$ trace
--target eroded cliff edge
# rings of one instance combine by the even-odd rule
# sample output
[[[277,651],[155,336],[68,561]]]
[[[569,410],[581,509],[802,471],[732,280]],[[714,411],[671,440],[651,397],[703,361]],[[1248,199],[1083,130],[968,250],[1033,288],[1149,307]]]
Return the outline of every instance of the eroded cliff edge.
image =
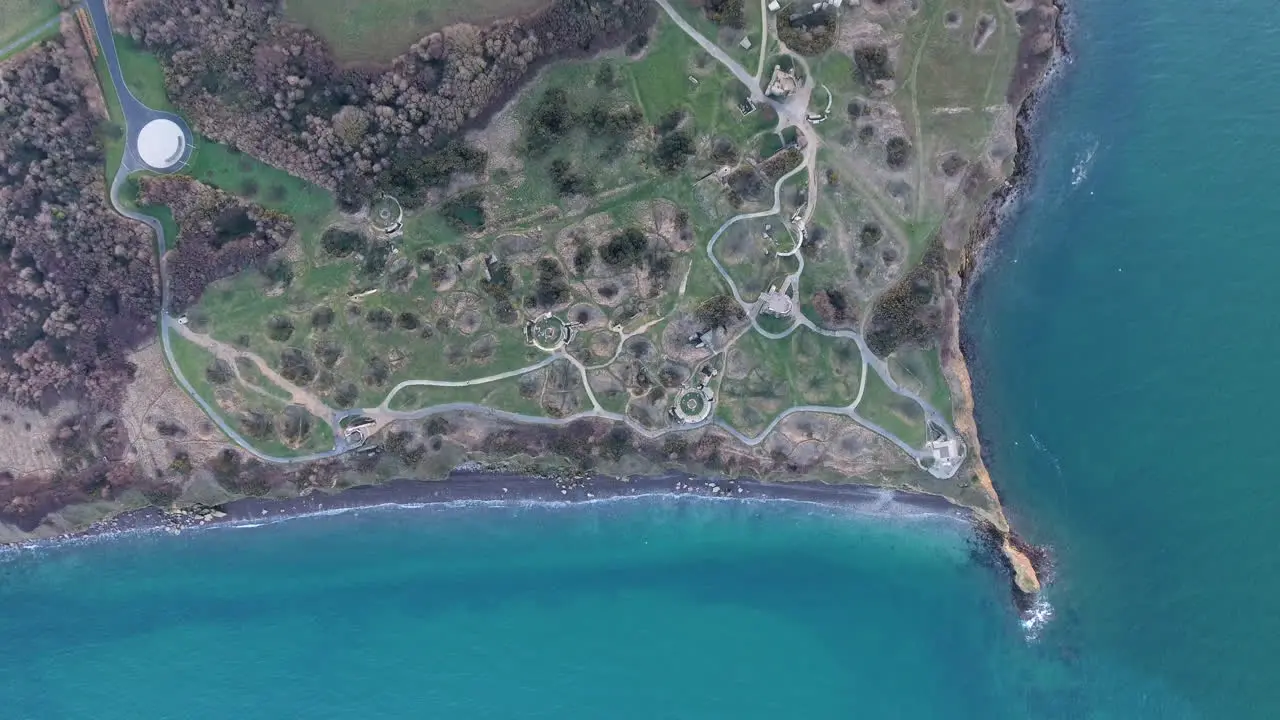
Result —
[[[1011,129],[1016,150],[1010,158],[1011,170],[1006,179],[988,198],[976,222],[956,246],[959,252],[952,257],[958,260],[948,286],[947,321],[943,339],[942,357],[953,392],[956,427],[970,442],[972,470],[975,481],[994,499],[995,511],[974,510],[989,526],[989,530],[1010,572],[1014,587],[1024,600],[1040,591],[1043,554],[1022,541],[1011,527],[1002,509],[994,483],[983,458],[979,432],[974,415],[974,394],[960,331],[964,300],[984,266],[985,253],[1001,231],[1002,222],[1014,208],[1019,194],[1031,177],[1034,151],[1030,133],[1036,108],[1045,88],[1059,66],[1068,56],[1063,19],[1063,6],[1054,0],[1031,0],[1018,13],[1021,35],[1018,62],[1007,92],[1007,100],[1017,111]]]

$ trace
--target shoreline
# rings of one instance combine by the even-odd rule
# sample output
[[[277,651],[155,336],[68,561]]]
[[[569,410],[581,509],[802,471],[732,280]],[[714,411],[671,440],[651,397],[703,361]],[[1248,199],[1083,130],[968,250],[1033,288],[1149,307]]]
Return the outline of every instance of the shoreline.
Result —
[[[74,541],[153,531],[177,531],[275,521],[387,506],[409,507],[458,503],[535,503],[576,505],[608,500],[662,496],[734,500],[801,502],[835,508],[845,508],[874,517],[949,519],[969,526],[977,540],[984,541],[984,522],[973,510],[937,495],[855,483],[827,483],[801,480],[772,482],[749,479],[702,478],[675,472],[656,476],[561,478],[466,470],[456,471],[442,479],[400,478],[383,483],[355,486],[335,492],[316,491],[295,497],[251,497],[234,500],[222,505],[168,510],[154,507],[133,510],[93,524],[81,530],[38,540],[0,543],[0,549],[46,547]]]
[[[1034,158],[1036,150],[1032,132],[1037,122],[1039,104],[1064,66],[1071,60],[1066,19],[1069,15],[1063,0],[1046,0],[1038,6],[1052,9],[1052,47],[1043,66],[1036,70],[1017,106],[1013,130],[1016,144],[1013,171],[1005,183],[986,200],[963,249],[964,256],[958,272],[959,284],[944,346],[944,366],[955,379],[953,390],[958,391],[954,410],[956,428],[972,443],[974,472],[979,482],[996,501],[997,514],[981,518],[988,523],[988,542],[997,550],[1010,576],[1015,603],[1024,613],[1033,607],[1051,568],[1051,561],[1045,549],[1032,545],[1020,537],[1008,521],[994,481],[987,467],[975,414],[975,398],[968,363],[968,343],[960,329],[968,296],[990,261],[990,250],[1002,234],[1005,222],[1018,210],[1023,191],[1034,181]],[[1022,43],[1032,42],[1033,29],[1023,36]],[[1020,78],[1016,74],[1010,85],[1012,90]]]
[[[517,502],[575,502],[650,494],[736,497],[764,500],[789,500],[869,510],[890,505],[957,517],[969,524],[1002,561],[1011,576],[1015,603],[1023,608],[1041,588],[1040,575],[1046,560],[1043,551],[1022,541],[1010,525],[983,456],[979,430],[974,417],[974,393],[966,359],[966,344],[961,332],[965,300],[988,261],[987,253],[1000,234],[1004,221],[1016,211],[1023,189],[1033,181],[1031,129],[1036,122],[1036,108],[1061,67],[1069,60],[1063,0],[1032,0],[1032,12],[1042,13],[1043,21],[1029,23],[1023,30],[1018,51],[1021,65],[1010,80],[1006,98],[1015,115],[1012,131],[1016,147],[1013,169],[1004,183],[986,197],[974,196],[980,208],[961,247],[961,260],[948,279],[949,310],[942,344],[943,362],[955,401],[955,425],[970,444],[973,473],[981,490],[995,503],[989,509],[960,505],[939,495],[855,483],[837,484],[809,481],[710,480],[675,474],[622,478],[561,479],[455,471],[437,480],[396,479],[381,485],[361,486],[334,493],[316,492],[292,498],[235,500],[215,509],[201,506],[183,513],[154,508],[128,511],[80,530],[52,536],[45,540],[16,540],[0,544],[19,546],[121,532],[252,521],[266,515],[285,517],[387,504],[506,501]],[[1050,32],[1052,43],[1043,43]]]

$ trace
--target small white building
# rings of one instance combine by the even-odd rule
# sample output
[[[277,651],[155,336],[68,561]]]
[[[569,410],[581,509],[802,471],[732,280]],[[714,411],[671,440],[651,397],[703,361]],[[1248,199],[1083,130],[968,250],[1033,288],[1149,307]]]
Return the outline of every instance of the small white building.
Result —
[[[742,40],[739,44],[740,47],[745,50],[750,50],[752,46],[752,43],[749,37],[744,36]]]
[[[767,7],[770,12],[777,12],[782,8],[778,0],[772,0],[768,3]]]

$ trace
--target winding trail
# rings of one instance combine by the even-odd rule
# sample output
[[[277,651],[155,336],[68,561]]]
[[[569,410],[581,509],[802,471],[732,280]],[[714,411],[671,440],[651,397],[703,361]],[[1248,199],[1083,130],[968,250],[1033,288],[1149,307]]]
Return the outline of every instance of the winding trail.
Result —
[[[959,436],[938,410],[912,390],[897,383],[885,361],[872,353],[861,334],[851,330],[828,330],[817,325],[797,308],[794,322],[786,331],[769,332],[759,324],[757,303],[746,303],[733,279],[714,253],[715,245],[726,230],[736,222],[779,214],[781,210],[781,190],[786,181],[804,169],[809,176],[808,199],[800,224],[803,228],[812,216],[817,199],[816,162],[820,138],[807,119],[807,93],[802,95],[805,107],[798,108],[795,95],[785,105],[767,97],[759,90],[759,83],[750,81],[750,75],[735,61],[685,21],[667,0],[655,0],[679,27],[748,86],[754,99],[760,97],[778,111],[780,124],[789,119],[806,139],[804,162],[777,180],[774,187],[774,203],[770,209],[734,216],[721,225],[706,246],[707,256],[728,285],[735,299],[751,321],[752,328],[768,339],[782,340],[802,326],[824,336],[852,339],[857,345],[863,357],[864,367],[858,398],[853,405],[846,408],[817,408],[813,406],[797,406],[785,411],[773,420],[760,437],[767,435],[782,419],[795,412],[840,412],[899,446],[919,462],[932,455],[913,448],[895,435],[858,414],[853,408],[859,403],[865,390],[866,367],[872,368],[892,392],[910,399],[920,406],[928,423],[944,433],[948,440],[960,440]],[[925,468],[937,477],[949,478],[959,469],[960,461]],[[800,263],[798,268],[783,284],[794,284],[797,289],[804,267],[804,256],[799,252],[803,236],[792,252]],[[745,442],[747,437],[721,421],[719,426]],[[808,79],[812,77],[806,61],[796,55]]]
[[[857,412],[865,391],[868,367],[876,372],[891,391],[914,401],[924,410],[926,421],[953,440],[958,435],[937,410],[912,390],[898,385],[885,361],[872,354],[861,334],[851,330],[831,330],[820,327],[798,310],[793,324],[782,332],[769,332],[759,325],[756,303],[747,303],[713,250],[723,233],[736,222],[780,214],[782,185],[802,171],[809,175],[808,199],[799,224],[806,226],[817,203],[816,160],[820,139],[807,119],[808,92],[798,93],[783,104],[764,95],[760,88],[767,42],[769,15],[761,0],[762,28],[760,59],[755,77],[683,19],[667,0],[656,0],[676,25],[748,87],[754,102],[770,104],[779,114],[779,128],[794,125],[807,139],[803,161],[775,182],[773,206],[767,210],[736,215],[721,225],[707,243],[706,254],[730,288],[734,298],[750,319],[751,329],[770,339],[781,340],[802,326],[824,336],[852,339],[860,349],[863,364],[858,396],[847,406],[798,405],[778,413],[759,435],[749,436],[713,416],[699,422],[655,428],[643,426],[627,415],[602,409],[586,376],[590,367],[559,349],[533,365],[465,381],[407,380],[397,384],[377,407],[337,411],[318,401],[302,403],[313,413],[329,422],[334,434],[334,447],[327,451],[283,458],[261,452],[226,422],[218,410],[202,397],[183,374],[173,353],[171,331],[219,354],[227,349],[216,340],[197,335],[177,322],[169,313],[171,297],[166,256],[167,242],[162,223],[121,203],[119,192],[130,173],[145,169],[136,152],[137,132],[154,118],[172,119],[187,135],[187,155],[173,171],[180,170],[192,149],[192,133],[181,116],[148,108],[130,92],[119,63],[104,0],[84,0],[93,21],[96,35],[125,115],[127,152],[110,185],[110,200],[119,214],[147,225],[156,235],[160,290],[159,337],[167,361],[176,381],[217,427],[240,448],[261,461],[277,464],[298,464],[335,457],[360,446],[347,440],[340,424],[348,418],[369,417],[377,425],[398,420],[415,420],[446,412],[469,411],[504,420],[534,425],[562,426],[584,418],[600,418],[622,423],[646,439],[714,425],[748,446],[759,445],[783,420],[797,413],[833,414],[847,417],[892,442],[923,466],[932,453],[915,448]],[[540,370],[562,359],[576,366],[592,409],[559,418],[514,413],[465,402],[446,403],[412,411],[394,411],[388,406],[396,394],[409,387],[466,387],[504,380]],[[289,392],[295,401],[313,397],[285,380],[254,354],[235,352],[249,357],[264,374]],[[798,289],[804,265],[802,233],[793,253],[798,259],[798,269],[786,279]],[[951,477],[959,466],[959,462],[926,467],[935,477]],[[618,327],[620,351],[627,338],[648,329],[656,320],[628,334]]]
[[[158,118],[167,118],[178,124],[188,138],[184,159],[169,172],[177,172],[184,166],[193,146],[191,132],[185,121],[176,114],[153,110],[136,98],[128,88],[123,75],[105,7],[105,0],[86,0],[85,7],[89,10],[100,50],[107,64],[111,80],[125,114],[126,152],[109,188],[109,198],[116,211],[126,218],[146,224],[156,236],[160,302],[158,333],[166,361],[175,380],[210,419],[230,440],[245,452],[262,461],[275,464],[297,464],[334,457],[353,449],[341,434],[336,415],[328,418],[334,431],[334,447],[328,451],[296,456],[282,457],[263,453],[226,422],[217,408],[202,397],[182,372],[174,354],[171,333],[181,327],[170,314],[171,296],[167,263],[167,241],[163,227],[157,219],[134,210],[120,200],[120,190],[129,175],[138,170],[151,170],[141,163],[136,148],[137,134],[146,123]]]

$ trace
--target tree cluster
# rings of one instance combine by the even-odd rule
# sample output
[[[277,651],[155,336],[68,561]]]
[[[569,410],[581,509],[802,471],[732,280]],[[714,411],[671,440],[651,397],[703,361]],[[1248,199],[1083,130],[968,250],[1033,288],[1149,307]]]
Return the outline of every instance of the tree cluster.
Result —
[[[745,24],[745,14],[744,10],[745,0],[704,0],[703,11],[707,18],[718,24],[736,28],[743,28]]]
[[[622,145],[633,136],[643,119],[643,114],[634,104],[618,100],[608,95],[596,99],[581,110],[574,110],[575,101],[564,87],[552,87],[543,94],[524,123],[524,151],[534,159],[550,153],[557,145],[565,145],[575,133],[585,133],[588,137],[605,141],[607,148],[604,154],[610,156],[620,153]],[[548,166],[548,174],[558,193],[563,196],[592,194],[596,186],[595,178],[579,164],[566,157],[555,157]]]
[[[101,121],[87,105],[85,78],[93,78],[82,48],[63,47],[61,42],[51,40],[0,65],[0,395],[31,406],[74,395],[106,409],[117,405],[135,370],[126,358],[136,345],[153,333],[158,297],[152,234],[143,225],[124,219],[108,207],[102,175],[103,157],[98,131]]]
[[[746,319],[746,315],[742,308],[732,296],[723,294],[711,297],[701,303],[695,310],[695,315],[699,322],[711,329],[726,329],[730,326]]]
[[[140,200],[147,205],[169,205],[181,230],[181,241],[165,258],[170,280],[171,302],[175,311],[180,311],[195,303],[208,285],[219,279],[234,275],[251,266],[264,264],[269,255],[283,246],[293,231],[292,220],[287,216],[251,204],[188,177],[175,175],[144,178],[140,184]]]
[[[554,259],[547,256],[538,260],[536,264],[536,278],[534,292],[535,306],[543,308],[551,308],[568,301],[570,297],[570,290],[561,265]]]
[[[681,130],[677,129],[662,136],[658,142],[653,154],[654,164],[662,171],[669,174],[674,173],[683,168],[688,159],[695,153],[696,149],[693,138],[687,130]]]
[[[834,46],[838,31],[838,17],[833,10],[826,8],[809,12],[803,12],[794,14],[785,12],[778,14],[776,28],[779,39],[789,48],[801,54],[810,56],[819,55],[829,50]]]
[[[602,260],[609,266],[621,269],[642,265],[650,244],[643,231],[633,227],[624,230],[614,235],[603,245],[599,248],[598,252]]]
[[[759,171],[763,174],[770,186],[789,172],[795,169],[804,159],[803,153],[795,148],[787,148],[772,155],[758,166]]]
[[[646,0],[556,0],[531,17],[498,21],[484,28],[458,24],[424,37],[384,69],[356,69],[339,67],[322,41],[306,29],[285,20],[277,0],[189,0],[121,0],[112,6],[116,27],[164,59],[169,96],[203,134],[336,191],[345,207],[358,206],[374,187],[392,187],[407,198],[420,198],[422,185],[440,184],[443,176],[476,169],[478,152],[453,153],[456,162],[437,163],[432,157],[455,132],[480,119],[507,98],[538,64],[566,55],[594,52],[609,44],[620,42],[651,21],[653,8]]]
[[[887,141],[886,146],[886,164],[890,169],[901,170],[906,167],[911,155],[911,144],[906,138],[899,136],[894,136]]]
[[[891,80],[894,76],[891,58],[888,48],[882,45],[863,46],[856,49],[853,56],[856,76],[865,86],[874,90],[880,89],[880,83]],[[851,102],[849,114],[853,115]]]
[[[936,342],[942,327],[941,289],[945,283],[946,262],[941,241],[935,240],[918,265],[896,284],[883,294],[873,307],[866,335],[867,346],[878,356],[884,357],[903,346],[927,347]]]

